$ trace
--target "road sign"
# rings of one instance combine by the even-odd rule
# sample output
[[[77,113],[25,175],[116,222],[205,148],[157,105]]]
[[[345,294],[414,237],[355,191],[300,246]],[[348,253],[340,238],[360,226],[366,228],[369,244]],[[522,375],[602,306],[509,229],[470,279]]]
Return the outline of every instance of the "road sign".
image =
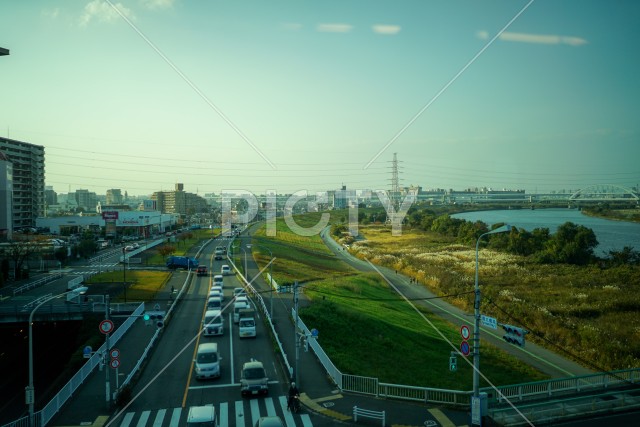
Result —
[[[460,345],[460,352],[465,356],[469,355],[470,351],[470,347],[468,342],[467,341],[463,341]]]
[[[104,334],[108,334],[114,329],[114,325],[112,321],[110,320],[104,320],[100,322],[99,327],[100,332]]]
[[[319,331],[317,329],[313,328],[310,332],[311,332],[311,336],[315,338],[317,338],[319,334]]]
[[[493,329],[497,329],[498,327],[497,323],[497,319],[489,316],[481,315],[481,322],[483,326],[489,327]]]
[[[83,349],[83,357],[86,358],[90,358],[93,350],[91,346],[85,346]]]
[[[120,360],[116,358],[110,361],[110,367],[113,369],[115,369],[119,367],[120,365]]]
[[[26,388],[25,386],[25,404],[29,405],[34,403],[34,389],[31,387],[27,386]]]
[[[460,333],[463,340],[466,341],[469,339],[470,335],[470,330],[468,326],[464,325],[462,325],[460,329]]]
[[[115,359],[119,358],[120,354],[120,353],[119,349],[115,348],[111,350],[110,351],[110,355],[112,359]]]

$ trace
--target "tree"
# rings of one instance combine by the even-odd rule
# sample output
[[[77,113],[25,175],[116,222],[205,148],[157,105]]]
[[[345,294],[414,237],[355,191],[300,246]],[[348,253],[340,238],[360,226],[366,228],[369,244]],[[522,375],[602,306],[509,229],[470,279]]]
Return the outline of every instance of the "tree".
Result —
[[[42,237],[38,236],[30,238],[29,236],[16,234],[11,242],[4,248],[3,253],[4,256],[13,261],[15,276],[16,280],[22,278],[22,274],[24,262],[28,260],[33,254],[39,251],[44,240]]]
[[[166,244],[161,246],[158,249],[158,253],[164,258],[176,252],[176,246]]]

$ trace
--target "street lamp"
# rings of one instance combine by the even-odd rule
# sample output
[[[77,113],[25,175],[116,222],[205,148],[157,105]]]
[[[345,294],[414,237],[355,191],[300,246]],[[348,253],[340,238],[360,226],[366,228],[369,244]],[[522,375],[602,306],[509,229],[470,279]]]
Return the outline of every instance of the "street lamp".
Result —
[[[34,411],[35,397],[33,367],[33,336],[32,332],[33,318],[36,311],[39,308],[44,304],[54,299],[70,293],[75,293],[82,296],[88,289],[87,287],[79,287],[74,289],[73,289],[45,299],[35,306],[31,312],[29,318],[29,327],[28,331],[29,339],[29,360],[28,358],[29,368],[28,377],[29,382],[27,388],[25,389],[26,397],[29,407],[29,417],[30,425],[34,427]]]
[[[122,247],[123,255],[123,278],[124,298],[124,302],[127,303],[127,296],[126,277],[126,264],[127,260],[126,253],[126,247]]]
[[[478,256],[479,252],[479,245],[482,238],[487,235],[508,232],[511,230],[511,226],[507,224],[482,234],[478,237],[476,245],[475,264],[475,279],[474,326],[474,333],[473,378],[473,389],[472,412],[472,424],[475,420],[479,422],[473,424],[480,425],[482,414],[481,403],[479,397],[479,375],[480,355],[479,351],[480,345],[480,318],[481,320],[480,307],[481,296],[480,292],[478,276],[479,268]]]
[[[248,277],[247,268],[247,254],[246,250],[242,247],[240,245],[240,249],[243,251],[244,255],[244,274],[245,280],[246,282]]]
[[[257,246],[268,251],[270,255],[271,259],[271,261],[269,265],[270,287],[270,317],[273,318],[273,277],[272,273],[273,257],[272,251],[268,248],[264,246],[260,245],[255,245]]]

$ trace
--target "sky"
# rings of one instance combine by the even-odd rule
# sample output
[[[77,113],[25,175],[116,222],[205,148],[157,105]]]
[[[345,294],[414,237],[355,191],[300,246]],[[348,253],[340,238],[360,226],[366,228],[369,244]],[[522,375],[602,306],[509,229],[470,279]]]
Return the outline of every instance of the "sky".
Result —
[[[100,0],[0,1],[0,46],[10,50],[10,55],[0,57],[0,136],[45,146],[45,182],[60,194],[85,188],[100,194],[117,187],[131,195],[146,195],[183,183],[186,191],[202,195],[233,190],[286,193],[338,189],[391,189],[394,152],[398,158],[399,185],[462,190],[469,188],[523,189],[528,193],[577,190],[593,185],[637,186],[640,182],[640,121],[638,115],[640,60],[640,3],[636,0],[402,0],[274,1]]]

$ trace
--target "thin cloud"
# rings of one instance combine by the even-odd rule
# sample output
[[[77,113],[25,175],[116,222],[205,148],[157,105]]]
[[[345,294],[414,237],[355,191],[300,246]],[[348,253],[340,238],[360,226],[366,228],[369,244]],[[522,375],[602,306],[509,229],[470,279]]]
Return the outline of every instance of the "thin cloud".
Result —
[[[172,8],[175,2],[175,0],[142,0],[142,5],[149,9],[165,9]]]
[[[109,23],[119,20],[120,16],[117,11],[113,9],[113,7],[117,8],[120,12],[130,20],[135,20],[135,17],[131,9],[126,7],[121,3],[117,3],[112,6],[107,2],[100,0],[93,0],[85,6],[84,10],[80,18],[80,26],[86,26],[93,20]]]
[[[354,27],[349,24],[329,23],[317,24],[317,31],[322,32],[345,33],[350,31]]]
[[[298,23],[285,23],[281,25],[285,30],[294,31],[298,31],[302,28],[302,24]]]
[[[544,34],[519,33],[513,32],[503,32],[499,37],[500,40],[514,42],[541,44],[564,44],[572,46],[580,46],[588,43],[588,41],[579,37]],[[489,35],[487,31],[477,31],[476,36],[481,39],[484,40],[488,39]]]
[[[394,35],[398,33],[401,29],[401,27],[397,25],[392,25],[378,24],[372,26],[372,29],[375,33],[385,35]]]
[[[52,9],[46,9],[41,12],[43,16],[53,19],[56,19],[59,15],[59,8],[56,8]]]

